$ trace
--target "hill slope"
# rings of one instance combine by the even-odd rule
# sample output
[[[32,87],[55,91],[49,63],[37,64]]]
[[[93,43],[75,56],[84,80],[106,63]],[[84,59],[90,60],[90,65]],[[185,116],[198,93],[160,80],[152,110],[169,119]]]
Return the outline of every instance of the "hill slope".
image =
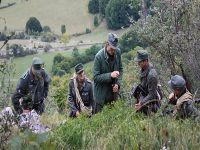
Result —
[[[10,0],[8,1],[2,1],[2,3],[13,2],[17,2],[16,5],[4,9],[0,9],[0,17],[2,17],[6,19],[8,29],[23,30],[25,27],[26,22],[30,17],[34,17],[38,18],[42,25],[42,26],[46,25],[50,26],[53,31],[57,33],[60,33],[60,29],[62,24],[66,24],[66,29],[68,34],[85,31],[86,28],[91,28],[93,24],[93,16],[88,13],[87,6],[89,0],[34,0],[25,1],[19,0]],[[3,20],[0,20],[0,30],[2,30],[4,26],[4,24]]]

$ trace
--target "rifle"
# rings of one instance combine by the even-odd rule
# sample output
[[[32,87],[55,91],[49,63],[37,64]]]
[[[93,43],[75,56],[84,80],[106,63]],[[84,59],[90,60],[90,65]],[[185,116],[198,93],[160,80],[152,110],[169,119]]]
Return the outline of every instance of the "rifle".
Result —
[[[139,101],[139,99],[141,95],[144,96],[148,95],[148,94],[143,88],[141,85],[142,84],[135,85],[137,84],[133,85],[132,89],[131,90],[131,95],[135,97],[137,101],[135,102],[138,103]]]
[[[187,88],[189,92],[191,92],[192,86],[187,77],[184,71],[183,66],[181,63],[180,66],[179,64],[182,74],[182,75],[186,82],[186,88]]]

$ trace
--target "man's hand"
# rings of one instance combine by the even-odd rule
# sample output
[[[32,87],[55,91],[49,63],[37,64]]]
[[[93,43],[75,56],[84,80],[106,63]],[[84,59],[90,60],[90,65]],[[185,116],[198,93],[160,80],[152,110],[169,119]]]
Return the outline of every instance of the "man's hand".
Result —
[[[80,114],[80,112],[78,111],[76,111],[76,116],[77,118]]]
[[[22,105],[23,99],[24,98],[20,98],[19,100],[19,104]]]
[[[168,96],[169,101],[173,101],[175,98],[175,94],[174,93],[170,93],[169,98]]]
[[[140,102],[136,104],[135,103],[135,107],[136,111],[140,110],[142,106]]]
[[[31,111],[29,110],[23,110],[23,113],[29,113]]]
[[[111,73],[111,77],[114,78],[118,78],[119,74],[120,76],[119,71],[114,71]]]
[[[119,88],[118,84],[114,84],[113,87],[113,91],[114,93],[118,92]]]

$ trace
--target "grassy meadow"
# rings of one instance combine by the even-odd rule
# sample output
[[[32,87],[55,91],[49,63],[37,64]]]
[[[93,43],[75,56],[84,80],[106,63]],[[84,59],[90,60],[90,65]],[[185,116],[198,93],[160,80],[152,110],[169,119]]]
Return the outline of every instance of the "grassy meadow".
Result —
[[[3,4],[10,2],[17,2],[16,5],[4,9],[0,9],[0,17],[6,18],[6,24],[8,29],[15,30],[24,30],[27,20],[31,17],[36,17],[40,22],[42,26],[47,25],[51,28],[54,33],[60,34],[61,32],[61,25],[64,24],[66,25],[66,29],[67,33],[71,34],[73,33],[84,32],[86,28],[90,28],[90,30],[93,26],[93,16],[89,14],[87,9],[88,1],[90,0],[34,0],[27,0],[29,1],[21,0],[2,0],[2,4],[5,3]],[[0,29],[4,29],[4,23],[1,19],[0,22]]]

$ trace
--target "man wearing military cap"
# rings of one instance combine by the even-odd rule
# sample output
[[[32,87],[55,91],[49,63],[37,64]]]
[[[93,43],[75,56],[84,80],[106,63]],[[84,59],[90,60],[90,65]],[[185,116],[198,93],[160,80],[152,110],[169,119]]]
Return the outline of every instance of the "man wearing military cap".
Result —
[[[28,112],[32,110],[33,108],[38,114],[42,114],[44,111],[44,101],[48,94],[48,90],[50,79],[49,75],[46,73],[43,67],[43,62],[40,58],[36,57],[34,57],[32,61],[32,65],[31,66],[22,76],[19,80],[15,91],[12,97],[12,101],[15,111],[20,114],[24,112]]]
[[[108,35],[108,39],[104,48],[99,51],[96,55],[94,61],[93,72],[94,84],[94,88],[95,108],[95,113],[100,112],[103,107],[105,104],[109,104],[116,100],[119,91],[123,73],[123,69],[121,59],[121,52],[119,48],[117,47],[118,43],[118,39],[116,34],[110,33]]]
[[[133,93],[133,94],[137,100],[136,105],[135,103],[135,108],[137,112],[142,112],[147,115],[152,112],[157,112],[160,106],[161,92],[158,86],[158,78],[157,73],[155,69],[151,63],[149,63],[149,56],[147,51],[145,50],[138,50],[137,53],[137,57],[136,55],[135,60],[138,64],[141,69],[140,76],[140,83],[137,87],[139,92],[137,94]]]
[[[68,103],[70,108],[70,112],[69,116],[72,117],[77,117],[81,114],[79,113],[84,113],[85,115],[90,116],[92,115],[93,97],[93,86],[91,81],[85,76],[84,71],[83,64],[80,63],[75,66],[75,70],[74,77],[70,79],[69,85],[68,98]]]
[[[180,118],[179,117],[183,119],[190,117],[191,117],[196,120],[200,120],[200,113],[193,105],[193,95],[187,90],[186,86],[186,82],[183,78],[183,77],[179,75],[174,75],[176,76],[172,76],[171,79],[168,83],[169,87],[174,91],[169,95],[169,103],[175,105],[173,112],[173,116],[176,118]]]

